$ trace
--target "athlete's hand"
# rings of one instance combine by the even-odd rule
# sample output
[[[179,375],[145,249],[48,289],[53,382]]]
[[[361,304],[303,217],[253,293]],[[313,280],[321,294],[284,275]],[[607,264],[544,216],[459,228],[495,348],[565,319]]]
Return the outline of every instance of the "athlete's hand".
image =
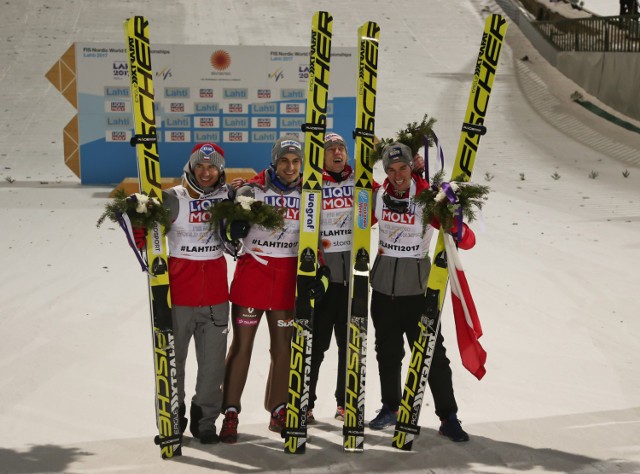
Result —
[[[236,241],[247,236],[250,229],[250,225],[248,221],[242,220],[236,220],[231,222],[228,226],[227,230],[227,234],[231,241]]]
[[[329,267],[325,266],[321,266],[318,270],[316,274],[316,278],[314,282],[307,288],[308,292],[309,298],[318,301],[323,297],[328,289],[330,278],[330,271]]]
[[[417,154],[414,156],[413,163],[413,172],[420,174],[421,173],[425,171],[425,163],[424,159],[421,155]]]
[[[243,178],[239,177],[233,179],[230,184],[235,189],[237,189],[244,185],[247,181]]]
[[[146,246],[146,240],[147,232],[144,227],[134,227],[132,230],[135,245],[139,250],[143,250]]]

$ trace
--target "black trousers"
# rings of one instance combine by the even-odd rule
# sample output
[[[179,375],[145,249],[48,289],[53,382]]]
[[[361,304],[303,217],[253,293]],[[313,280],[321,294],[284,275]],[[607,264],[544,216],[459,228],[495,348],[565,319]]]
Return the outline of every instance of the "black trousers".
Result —
[[[331,282],[326,293],[316,307],[313,322],[313,338],[309,394],[309,408],[313,408],[316,400],[316,389],[318,381],[320,367],[324,359],[324,354],[329,349],[333,333],[338,347],[338,364],[335,395],[337,404],[344,407],[345,395],[347,315],[348,309],[349,287],[343,284]]]
[[[426,303],[425,295],[407,296],[388,296],[373,290],[371,306],[371,315],[375,331],[375,348],[381,386],[382,402],[386,404],[393,410],[397,410],[400,405],[404,383],[401,379],[402,361],[405,354],[404,336],[411,349],[414,341],[419,337],[419,328],[418,323]],[[452,373],[450,367],[450,362],[446,355],[441,332],[439,332],[436,343],[428,380],[429,385],[434,401],[436,415],[440,418],[447,418],[451,412],[458,412],[452,384]]]

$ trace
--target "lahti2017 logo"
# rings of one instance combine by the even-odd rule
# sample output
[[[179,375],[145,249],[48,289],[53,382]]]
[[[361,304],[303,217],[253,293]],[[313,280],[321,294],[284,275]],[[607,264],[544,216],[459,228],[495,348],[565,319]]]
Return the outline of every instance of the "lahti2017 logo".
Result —
[[[210,62],[212,66],[215,70],[221,71],[225,71],[229,67],[231,63],[231,56],[227,51],[223,50],[217,50],[212,53],[210,58]]]

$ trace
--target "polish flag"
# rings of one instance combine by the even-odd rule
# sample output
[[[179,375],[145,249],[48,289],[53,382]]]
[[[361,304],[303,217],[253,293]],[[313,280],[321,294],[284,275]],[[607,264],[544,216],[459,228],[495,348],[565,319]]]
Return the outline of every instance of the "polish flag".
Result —
[[[479,380],[486,374],[485,365],[487,355],[478,340],[482,335],[482,329],[478,316],[452,234],[444,233],[444,240],[450,279],[454,318],[455,322],[459,349],[463,365],[468,370]]]

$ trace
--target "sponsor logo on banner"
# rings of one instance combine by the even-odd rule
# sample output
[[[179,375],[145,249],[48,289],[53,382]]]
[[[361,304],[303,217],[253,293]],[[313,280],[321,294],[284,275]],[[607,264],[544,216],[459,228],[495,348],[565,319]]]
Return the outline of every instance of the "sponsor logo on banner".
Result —
[[[237,131],[225,131],[224,134],[224,141],[227,142],[241,142],[243,143],[248,142],[248,134],[247,132]]]
[[[277,117],[253,117],[251,120],[252,124],[252,128],[277,128]]]
[[[281,99],[305,99],[305,90],[303,89],[283,89],[285,88],[281,89]]]
[[[194,105],[194,112],[197,113],[215,113],[219,112],[220,108],[218,103],[195,102]]]
[[[131,121],[132,123],[131,116],[127,115],[106,114],[105,118],[106,120],[106,128],[115,127],[120,128],[132,126]]]
[[[272,94],[270,89],[258,89],[257,93],[257,97],[260,99],[270,99]]]
[[[302,114],[304,113],[304,109],[303,104],[299,103],[284,103],[279,105],[281,105],[281,113],[286,114]]]
[[[225,71],[231,64],[231,55],[227,51],[223,50],[216,50],[211,54],[210,58],[210,62],[213,68],[218,71]]]
[[[284,74],[283,69],[284,68],[280,67],[268,74],[268,79],[273,79],[277,83],[280,79],[284,79]]]
[[[123,87],[105,86],[104,91],[104,97],[129,97],[130,91],[130,87]]]
[[[278,137],[276,131],[255,131],[251,133],[251,141],[255,143],[273,143]]]
[[[309,66],[307,65],[300,65],[298,68],[298,79],[306,81],[308,79],[309,75]]]
[[[216,120],[217,119],[213,117],[209,117],[205,116],[206,117],[194,117],[195,121],[195,127],[198,128],[212,128],[217,127]]]
[[[120,79],[128,77],[128,63],[125,61],[114,61],[112,67],[112,73],[114,79]]]
[[[106,104],[106,112],[125,112],[129,111],[128,102],[124,101],[107,101]]]
[[[277,104],[273,103],[267,103],[263,104],[251,104],[251,112],[254,114],[277,114],[278,109]]]
[[[164,124],[163,124],[165,128],[191,128],[191,122],[190,117],[186,116],[180,116],[174,117],[168,116],[164,118]]]
[[[172,72],[170,66],[165,66],[164,68],[156,72],[156,77],[160,79],[165,80],[171,77],[172,77]]]
[[[179,112],[184,113],[185,111],[185,104],[182,102],[171,102],[170,105],[170,112],[175,113],[175,112]]]
[[[248,128],[249,123],[248,118],[244,117],[223,117],[223,127],[228,129],[231,128],[239,128],[244,129]]]
[[[165,131],[165,141],[170,142],[187,142],[191,141],[190,138],[190,132],[186,131]]]
[[[212,88],[200,88],[199,91],[199,97],[202,98],[213,98],[214,96],[214,92]]]
[[[108,142],[129,142],[131,135],[131,131],[115,130],[106,131],[105,140]]]
[[[216,131],[194,131],[194,142],[220,142],[220,133]]]
[[[248,88],[223,88],[223,99],[248,99]]]
[[[241,103],[230,103],[232,104],[228,104],[228,113],[243,113],[243,104]]]
[[[293,137],[300,142],[303,143],[305,137],[303,132],[299,131],[299,128],[298,131],[287,131],[286,134],[288,136]]]
[[[281,117],[280,120],[280,128],[293,129],[300,130],[305,121],[304,117]]]
[[[164,98],[173,98],[177,97],[184,98],[190,98],[190,88],[186,87],[164,87]]]

